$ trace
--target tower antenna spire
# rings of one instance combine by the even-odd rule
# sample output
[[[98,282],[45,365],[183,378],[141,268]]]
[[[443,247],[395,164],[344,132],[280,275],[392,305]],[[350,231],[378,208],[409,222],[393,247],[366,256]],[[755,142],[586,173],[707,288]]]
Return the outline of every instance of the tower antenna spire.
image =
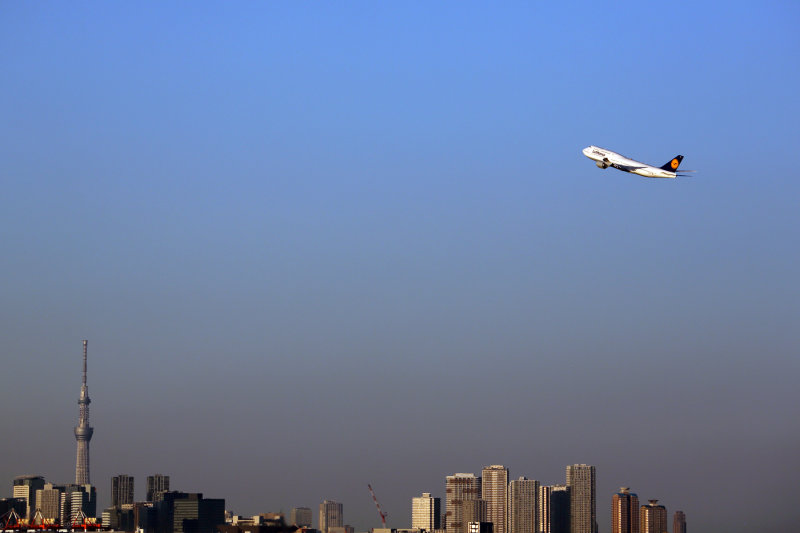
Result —
[[[82,382],[82,386],[87,386],[87,360],[88,344],[88,340],[83,340],[83,365]]]
[[[89,443],[93,434],[93,429],[89,424],[89,405],[91,401],[88,394],[87,377],[87,356],[88,340],[83,340],[83,363],[82,384],[78,402],[79,406],[79,422],[74,431],[77,444],[76,473],[76,484],[83,485],[90,484],[89,451]]]

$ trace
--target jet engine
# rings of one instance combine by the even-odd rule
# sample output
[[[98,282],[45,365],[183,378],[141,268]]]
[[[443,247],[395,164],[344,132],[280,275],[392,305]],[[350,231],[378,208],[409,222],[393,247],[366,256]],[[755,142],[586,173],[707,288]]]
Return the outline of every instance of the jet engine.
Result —
[[[596,166],[602,169],[605,169],[609,167],[609,164],[605,162],[601,161],[597,161],[596,164]]]

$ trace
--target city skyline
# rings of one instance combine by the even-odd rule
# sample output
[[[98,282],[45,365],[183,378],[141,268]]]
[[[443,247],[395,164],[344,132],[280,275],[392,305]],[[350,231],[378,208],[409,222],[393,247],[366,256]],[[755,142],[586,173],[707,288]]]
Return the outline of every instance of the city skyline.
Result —
[[[489,478],[484,486],[483,477],[468,472],[445,476],[445,491],[451,512],[441,516],[451,522],[451,533],[468,524],[491,523],[495,527],[499,523],[522,533],[577,533],[595,527],[588,518],[594,514],[596,469],[593,465],[573,464],[566,467],[566,484],[542,485],[523,476],[516,480],[508,480],[509,469],[501,465],[488,465],[480,471]],[[58,500],[61,500],[60,516],[63,524],[65,513],[73,519],[80,510],[90,510],[88,516],[100,518],[95,488],[90,485],[56,485],[40,476],[25,475],[14,478],[12,496],[27,501],[22,518],[31,517],[34,509],[39,510],[44,518],[59,518]],[[611,497],[612,533],[639,533],[639,523],[645,524],[641,533],[659,533],[660,528],[666,528],[667,510],[651,498],[648,505],[638,506],[638,496],[623,487]],[[157,505],[165,499],[172,501],[201,501],[203,494],[178,491],[164,492],[156,488],[168,489],[169,477],[162,474],[147,477],[147,500],[139,501],[134,497],[135,477],[121,474],[111,478],[111,506],[103,511],[103,522],[117,523],[118,518],[106,517],[107,512],[151,503],[153,497]],[[424,493],[411,498],[411,507],[407,524],[394,528],[434,531],[441,511],[440,498]],[[325,499],[319,506],[317,526],[320,533],[355,531],[344,519],[343,503]],[[283,513],[288,524],[312,524],[313,518],[311,508],[294,506],[288,516]],[[501,512],[490,516],[488,503],[492,494],[505,493]],[[673,525],[685,530],[686,519],[684,511],[674,512]],[[52,511],[47,495],[51,492],[55,493]],[[225,498],[208,500],[214,508]],[[70,505],[64,507],[64,492]],[[506,484],[502,491],[499,486],[504,478]],[[239,514],[226,507],[227,512]],[[476,498],[478,493],[487,498]]]
[[[445,476],[445,513],[441,515],[444,525],[439,522],[440,499],[428,493],[413,497],[409,528],[420,522],[429,522],[428,530],[438,529],[435,524],[446,526],[449,521],[451,533],[467,533],[469,523],[491,522],[498,533],[523,533],[536,525],[541,533],[562,533],[563,525],[557,518],[541,516],[542,510],[556,509],[555,514],[562,515],[561,507],[566,503],[569,508],[567,524],[571,533],[597,533],[596,508],[596,469],[593,465],[574,464],[566,466],[565,485],[540,486],[538,481],[521,477],[517,480],[509,480],[509,469],[502,465],[487,465],[482,468],[480,477],[471,472]],[[79,510],[93,509],[90,516],[97,516],[96,488],[88,483],[89,467],[88,443],[94,430],[89,425],[87,374],[87,340],[83,340],[83,363],[81,393],[79,399],[79,424],[75,429],[78,451],[76,466],[76,478],[88,481],[71,485],[47,484],[42,476],[21,475],[14,478],[12,497],[27,500],[25,517],[30,520],[35,509],[40,510],[45,518],[64,518],[65,514],[74,517]],[[653,500],[646,506],[641,506],[640,517],[630,515],[639,512],[637,496],[624,487],[612,497],[612,533],[638,533],[638,523],[644,522],[648,533],[653,533],[653,528],[666,527],[666,509]],[[135,503],[135,477],[124,473],[111,477],[110,508],[120,509]],[[344,523],[342,503],[326,499],[319,505],[318,528],[322,533],[352,527]],[[170,484],[169,475],[156,474],[147,476],[145,502],[161,501]],[[549,502],[552,491],[566,489],[569,498],[553,503]],[[685,514],[678,510],[674,517],[674,525],[685,524]],[[304,507],[292,507],[292,524],[297,520],[296,512],[311,509]],[[65,507],[61,495],[67,487],[75,487],[66,491],[66,498],[72,502]],[[51,492],[56,494],[54,502],[50,502]],[[373,500],[378,503],[368,484]],[[548,501],[539,501],[546,496]]]
[[[784,532],[800,520],[792,472],[800,470],[800,429],[793,416],[800,401],[798,242],[800,181],[793,161],[800,113],[796,3],[695,2],[670,7],[632,2],[608,6],[464,2],[393,4],[358,1],[332,4],[109,3],[100,5],[7,2],[0,5],[3,119],[0,136],[1,335],[5,378],[0,401],[11,409],[0,451],[0,480],[36,473],[55,483],[92,481],[100,510],[110,505],[110,478],[123,473],[134,477],[140,501],[148,474],[169,474],[172,488],[219,496],[241,514],[343,501],[347,522],[362,531],[381,522],[366,485],[372,484],[391,525],[405,525],[411,497],[428,491],[445,505],[443,477],[496,464],[548,486],[562,485],[567,464],[595,465],[598,531],[611,531],[610,496],[624,486],[687,516],[689,530],[745,533],[755,528]],[[586,145],[608,146],[638,160],[660,162],[682,153],[693,178],[656,181],[596,167],[580,153]],[[86,398],[92,397],[85,479],[77,477],[82,339],[91,340]],[[717,512],[739,501],[752,503],[735,514]],[[754,493],[741,479],[772,490]]]

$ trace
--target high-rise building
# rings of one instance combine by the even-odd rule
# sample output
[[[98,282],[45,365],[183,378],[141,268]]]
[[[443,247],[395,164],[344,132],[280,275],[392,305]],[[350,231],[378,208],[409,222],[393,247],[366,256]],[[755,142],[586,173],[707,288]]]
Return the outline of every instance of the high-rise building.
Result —
[[[678,510],[674,513],[673,522],[673,533],[686,533],[686,519],[685,515],[683,511]]]
[[[432,532],[436,529],[440,529],[441,502],[439,498],[432,497],[430,493],[422,493],[421,496],[412,498],[412,515],[411,528]]]
[[[508,488],[508,493],[507,516],[508,522],[507,533],[537,533],[539,524],[538,515],[538,502],[539,482],[536,480],[531,480],[521,476],[519,479],[510,481]]]
[[[488,521],[494,524],[493,529],[494,533],[507,533],[506,525],[507,519],[507,506],[509,473],[508,468],[501,465],[491,465],[483,468],[482,473],[482,497],[487,503]]]
[[[344,527],[343,516],[343,504],[330,500],[326,500],[319,506],[319,530],[323,533],[328,533],[328,530],[333,527]]]
[[[74,484],[66,484],[63,488],[63,490],[60,496],[60,523],[66,527],[72,520],[72,511],[71,507],[72,497],[72,493],[76,491],[82,490],[81,486]]]
[[[111,507],[120,507],[125,504],[133,504],[134,500],[134,478],[131,476],[122,474],[117,476],[112,477],[111,496]]]
[[[466,524],[475,522],[478,523],[490,522],[488,520],[488,506],[486,501],[481,498],[473,500],[464,500],[462,503],[462,521]]]
[[[570,533],[597,533],[596,510],[596,480],[595,467],[584,464],[574,464],[566,467],[566,483],[570,490]]]
[[[160,501],[159,493],[170,491],[170,478],[168,475],[156,474],[146,478],[146,501],[151,502]]]
[[[313,516],[312,510],[307,507],[298,507],[292,509],[290,513],[290,525],[309,528],[312,526]]]
[[[25,518],[32,518],[37,508],[36,495],[37,491],[44,488],[45,481],[43,477],[31,475],[19,476],[13,479],[13,498],[20,498],[26,500],[26,509]]]
[[[612,533],[639,533],[639,502],[637,494],[631,493],[629,487],[621,487],[619,492],[613,495],[612,500]]]
[[[466,528],[466,523],[463,519],[462,508],[463,510],[463,502],[467,500],[475,500],[481,498],[481,478],[471,473],[458,473],[446,477],[445,518],[446,522],[444,525],[448,533],[467,533]]]
[[[60,520],[61,495],[63,491],[63,487],[53,485],[52,483],[45,483],[44,488],[36,491],[37,508],[41,511],[43,518],[47,519]]]
[[[537,533],[550,533],[550,504],[551,486],[540,485],[537,496]]]
[[[658,500],[648,500],[649,504],[640,506],[640,533],[667,533],[667,511],[665,506],[657,504]]]
[[[97,501],[96,488],[89,484],[83,485],[67,485],[65,494],[70,498],[70,520],[75,521],[82,512],[87,517],[97,517],[96,509]]]
[[[90,484],[89,448],[89,443],[93,434],[93,428],[89,426],[89,405],[91,401],[88,394],[87,377],[87,349],[88,341],[83,339],[83,366],[82,383],[80,395],[78,402],[79,406],[79,424],[75,427],[74,432],[77,443],[76,478],[75,483],[79,485],[86,485]]]
[[[565,485],[551,485],[550,490],[550,533],[570,533],[571,529],[571,490],[569,486]]]

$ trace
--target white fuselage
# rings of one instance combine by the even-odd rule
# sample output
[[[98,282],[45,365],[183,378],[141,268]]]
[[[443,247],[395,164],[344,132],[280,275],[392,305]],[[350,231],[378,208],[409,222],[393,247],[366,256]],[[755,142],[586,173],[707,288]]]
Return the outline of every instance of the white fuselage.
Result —
[[[585,156],[595,161],[598,167],[603,168],[611,167],[628,172],[651,178],[677,178],[676,172],[666,170],[633,160],[615,152],[594,146],[589,146],[581,151]]]

